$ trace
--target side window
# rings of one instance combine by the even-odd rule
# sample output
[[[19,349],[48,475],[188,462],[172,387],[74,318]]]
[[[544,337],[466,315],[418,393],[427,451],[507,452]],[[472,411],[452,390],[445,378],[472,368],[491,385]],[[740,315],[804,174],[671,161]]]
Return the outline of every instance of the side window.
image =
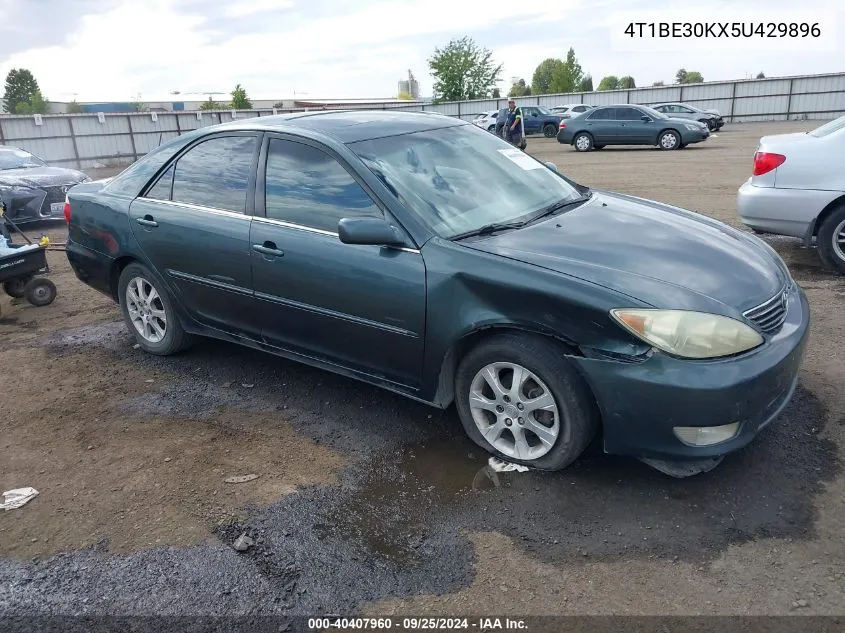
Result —
[[[643,115],[640,111],[634,108],[626,107],[628,108],[616,108],[617,113],[615,117],[619,120],[631,121],[640,120]]]
[[[603,108],[599,109],[595,109],[589,116],[589,120],[608,120],[612,119],[613,115],[613,108]]]
[[[573,111],[578,112],[583,112],[587,111],[588,108],[585,106],[575,106],[577,107],[573,108]]]
[[[176,161],[172,192],[173,201],[242,213],[246,212],[246,196],[257,139],[253,136],[214,137],[197,145]]]
[[[336,233],[339,220],[345,217],[384,216],[367,193],[337,160],[319,149],[300,143],[279,139],[270,139],[266,163],[265,204],[267,217],[307,227]]]
[[[171,196],[173,177],[175,169],[174,165],[171,165],[160,177],[157,181],[147,192],[144,197],[148,199],[160,200],[171,201]]]
[[[682,106],[678,106],[677,109],[679,112],[686,113],[693,113],[694,111],[689,108]]]

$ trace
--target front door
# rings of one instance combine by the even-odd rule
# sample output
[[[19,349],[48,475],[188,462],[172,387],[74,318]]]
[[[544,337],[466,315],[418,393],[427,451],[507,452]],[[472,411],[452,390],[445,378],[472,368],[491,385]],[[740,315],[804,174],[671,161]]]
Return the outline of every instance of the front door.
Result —
[[[267,135],[258,174],[258,196],[256,216],[265,215],[252,220],[251,239],[255,296],[259,305],[263,336],[266,343],[381,378],[397,385],[419,387],[423,355],[426,296],[426,275],[422,257],[416,249],[342,244],[337,235],[338,221],[344,217],[371,216],[384,217],[384,212],[346,166],[323,146]]]
[[[130,207],[130,227],[144,254],[180,304],[201,324],[234,334],[258,336],[258,325],[254,315],[249,234],[254,194],[254,177],[259,147],[258,134],[228,133],[199,141],[174,161],[142,195],[133,201]]]
[[[616,116],[619,123],[619,133],[626,144],[634,144],[647,143],[653,136],[652,126],[647,122],[642,120],[644,113],[636,108],[630,107],[618,107],[616,110]]]

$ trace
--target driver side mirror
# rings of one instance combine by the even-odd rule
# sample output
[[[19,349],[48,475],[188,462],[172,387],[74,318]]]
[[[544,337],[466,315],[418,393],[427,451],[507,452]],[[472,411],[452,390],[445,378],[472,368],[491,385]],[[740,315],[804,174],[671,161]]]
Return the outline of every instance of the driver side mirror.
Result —
[[[552,162],[544,162],[545,166],[549,169],[555,172],[559,172],[556,164]]]
[[[340,241],[345,244],[362,245],[395,246],[405,246],[405,240],[400,231],[381,218],[362,218],[342,218],[338,224],[338,233]]]
[[[641,117],[642,121],[647,123],[652,121],[651,117],[647,116],[648,115],[644,115]]]

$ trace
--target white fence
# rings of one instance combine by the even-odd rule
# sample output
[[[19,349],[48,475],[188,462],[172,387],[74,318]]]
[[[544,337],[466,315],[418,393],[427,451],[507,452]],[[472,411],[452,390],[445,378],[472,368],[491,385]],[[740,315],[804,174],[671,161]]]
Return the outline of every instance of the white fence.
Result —
[[[38,123],[33,116],[0,115],[0,143],[24,148],[54,165],[80,168],[119,165],[133,161],[161,143],[186,131],[239,118],[271,115],[271,110],[246,111],[133,113],[112,114],[44,115]],[[519,105],[540,105],[549,107],[567,103],[586,103],[594,105],[625,103],[648,105],[677,101],[689,103],[702,108],[716,108],[729,122],[817,119],[833,119],[845,113],[845,73],[834,74],[666,86],[624,90],[535,96],[518,98]],[[384,104],[381,108],[412,111],[424,110],[471,120],[478,113],[505,107],[507,98],[423,105]],[[332,109],[359,109],[350,105]]]

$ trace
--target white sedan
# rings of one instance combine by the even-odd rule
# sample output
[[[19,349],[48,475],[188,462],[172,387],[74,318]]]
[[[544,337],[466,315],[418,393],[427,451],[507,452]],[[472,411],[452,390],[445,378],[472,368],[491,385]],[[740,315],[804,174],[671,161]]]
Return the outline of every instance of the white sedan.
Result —
[[[585,104],[565,104],[556,106],[549,109],[552,113],[561,115],[561,118],[565,119],[580,115],[589,110],[594,108],[594,106]]]
[[[738,213],[742,222],[757,232],[799,237],[809,246],[815,237],[821,257],[826,265],[845,275],[845,115],[808,132],[768,136],[761,139],[755,157],[752,177],[742,185],[738,193]]]
[[[472,123],[477,126],[492,132],[495,130],[497,115],[498,117],[498,110],[492,110],[486,112],[480,113],[473,119]]]

